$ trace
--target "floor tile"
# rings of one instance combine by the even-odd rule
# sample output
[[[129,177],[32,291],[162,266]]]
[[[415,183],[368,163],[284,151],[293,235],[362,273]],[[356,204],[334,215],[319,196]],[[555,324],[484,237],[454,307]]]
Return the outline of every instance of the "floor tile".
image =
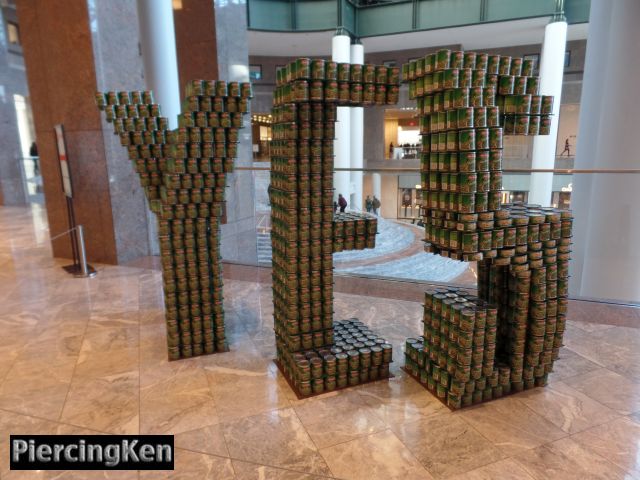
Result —
[[[117,434],[135,434],[139,432],[139,373],[135,371],[103,377],[84,379],[80,378],[72,381],[60,421],[105,432]]]
[[[506,456],[488,440],[457,415],[445,413],[418,420],[409,421],[390,427],[403,443],[435,478],[446,478],[502,459]]]
[[[507,397],[461,411],[460,416],[470,424],[504,453],[509,456],[515,455],[543,444],[563,437],[567,434],[547,420],[535,413],[514,397]]]
[[[385,381],[377,382],[362,386],[356,390],[363,398],[365,402],[387,425],[391,425],[411,420],[419,419],[449,410],[444,405],[413,379],[407,376],[404,372],[400,372],[395,378]]]
[[[358,393],[352,390],[347,390],[291,403],[305,428],[318,448],[322,448],[351,440],[357,437],[385,430],[387,426],[364,401]]]
[[[619,467],[640,479],[640,424],[626,417],[622,417],[602,425],[600,425],[570,437],[576,442],[586,449],[607,459]]]
[[[290,388],[273,363],[265,359],[263,366],[257,371],[253,369],[222,367],[206,367],[205,370],[209,379],[211,390],[220,419],[223,421],[255,415],[266,411],[289,406],[287,393],[290,392]],[[250,394],[239,394],[239,392],[250,392]]]
[[[599,403],[582,393],[561,382],[556,382],[546,388],[537,388],[521,393],[518,397],[526,406],[567,433],[572,434],[611,420],[618,417],[618,413]]]
[[[235,459],[283,468],[313,474],[330,475],[327,465],[296,415],[294,409],[289,409],[276,410],[226,423],[222,425],[225,438],[230,456]]]
[[[509,458],[454,476],[448,480],[534,480],[522,466],[513,459]]]
[[[604,458],[594,454],[582,447],[570,438],[565,438],[522,454],[516,457],[516,461],[532,476],[538,480],[546,480],[554,478],[566,480],[607,480],[624,479],[628,477],[623,470],[609,462]]]
[[[176,448],[175,451],[175,466],[174,471],[140,471],[140,480],[234,480],[235,478],[232,464],[230,459],[193,452]]]
[[[433,478],[403,443],[389,430],[356,439],[349,442],[322,449],[321,452],[334,475],[339,478],[347,480],[396,479],[411,479],[420,480]]]
[[[175,437],[175,444],[176,448],[180,448],[188,450],[217,456],[228,457],[229,453],[227,448],[222,429],[220,425],[214,425],[176,434]]]
[[[207,377],[203,370],[198,368],[178,368],[155,383],[144,384],[140,391],[140,424],[141,432],[149,434],[174,434],[195,429],[199,427],[216,424],[219,419]]]
[[[332,477],[312,475],[299,472],[250,463],[232,460],[236,480],[325,480]]]
[[[636,383],[625,377],[604,368],[567,379],[563,382],[602,404],[622,414],[628,414],[640,411],[640,383]]]
[[[553,364],[553,371],[549,376],[549,382],[551,383],[599,369],[601,366],[593,362],[565,347],[560,349],[559,359]]]

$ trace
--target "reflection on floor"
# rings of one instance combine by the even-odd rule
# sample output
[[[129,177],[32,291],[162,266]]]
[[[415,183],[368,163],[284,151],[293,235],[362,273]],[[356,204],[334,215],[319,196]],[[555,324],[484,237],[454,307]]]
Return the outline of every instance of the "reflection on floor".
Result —
[[[3,478],[59,478],[310,479],[528,479],[637,478],[640,474],[640,347],[640,310],[572,301],[565,344],[548,388],[536,389],[452,414],[413,380],[399,370],[404,339],[419,332],[422,309],[420,303],[336,293],[336,310],[339,318],[358,317],[394,343],[396,378],[298,402],[271,361],[275,354],[270,285],[236,280],[225,281],[225,300],[231,352],[170,363],[166,360],[160,272],[141,268],[101,267],[97,277],[88,281],[69,277],[59,267],[66,262],[51,259],[42,213],[15,208],[0,208],[0,397],[0,473]],[[176,472],[100,472],[9,472],[7,462],[9,433],[171,433],[176,435]]]

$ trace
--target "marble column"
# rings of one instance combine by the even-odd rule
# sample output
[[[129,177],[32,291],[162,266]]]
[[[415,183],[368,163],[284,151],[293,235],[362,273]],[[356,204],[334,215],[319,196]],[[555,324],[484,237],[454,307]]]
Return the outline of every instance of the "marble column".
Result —
[[[221,252],[223,259],[237,262],[257,264],[257,243],[255,201],[255,179],[252,171],[238,171],[228,176],[226,195],[227,224],[222,225],[222,235]],[[226,0],[214,0],[214,8],[216,43],[213,51],[217,52],[218,79],[229,81],[245,82],[249,81],[249,63],[247,29],[247,12],[245,0],[230,2]],[[240,130],[240,142],[236,166],[244,167],[253,166],[252,137],[252,129],[248,126]],[[249,121],[251,116],[249,111],[245,121]]]
[[[372,106],[367,108],[364,114],[364,136],[367,140],[364,144],[363,149],[364,165],[369,167],[371,163],[376,163],[384,161],[385,157],[384,119],[385,113],[385,106]]]
[[[2,9],[0,9],[0,143],[1,147],[0,152],[0,205],[26,205],[26,195],[21,164],[23,154],[20,142],[16,110],[13,95],[17,93],[26,96],[26,81],[24,73],[14,53],[12,60],[5,28],[6,24],[3,16]]]
[[[550,135],[535,136],[533,140],[532,169],[554,169],[555,162],[563,77],[566,46],[567,24],[563,17],[559,20],[554,20],[546,26],[542,48],[540,63],[540,94],[554,96],[553,114],[551,118]],[[528,203],[549,206],[551,201],[553,173],[539,173],[531,173]]]
[[[94,98],[96,90],[137,90],[144,86],[142,60],[139,55],[137,10],[135,0],[122,0],[116,3],[90,0],[69,0],[62,3],[48,0],[17,0],[17,7],[39,151],[49,225],[52,237],[68,229],[66,202],[61,189],[60,173],[53,132],[54,124],[64,125],[74,192],[74,204],[77,223],[84,225],[88,260],[99,263],[123,263],[150,253],[148,216],[143,193],[124,150],[119,145],[110,128],[101,120]],[[54,256],[70,258],[69,238],[63,237],[52,242]]]
[[[181,99],[184,95],[186,82],[195,79],[218,79],[218,68],[216,32],[212,27],[215,23],[214,1],[182,0],[174,9],[174,20],[179,77]]]
[[[575,165],[575,169],[638,169],[637,123],[629,120],[635,118],[640,108],[640,97],[634,93],[640,80],[640,64],[637,60],[637,47],[640,43],[640,31],[637,27],[637,20],[640,16],[640,3],[636,0],[619,0],[615,2],[604,0],[592,0],[589,28]],[[575,174],[571,204],[575,218],[573,258],[569,293],[578,296],[636,302],[640,300],[640,250],[637,245],[640,234],[640,216],[637,209],[640,204],[640,175],[628,174]]]

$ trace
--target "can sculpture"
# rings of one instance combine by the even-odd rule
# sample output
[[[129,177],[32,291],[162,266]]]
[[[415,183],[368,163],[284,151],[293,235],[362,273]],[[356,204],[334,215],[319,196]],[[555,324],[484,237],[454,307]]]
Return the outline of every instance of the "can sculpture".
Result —
[[[398,103],[400,69],[381,66],[340,63],[302,58],[278,70],[272,113],[274,121],[271,146],[271,183],[274,317],[278,365],[297,394],[301,397],[388,377],[392,353],[391,346],[357,320],[333,321],[333,252],[374,247],[378,221],[374,216],[352,213],[334,213],[333,154],[337,107],[347,106],[356,107]]]
[[[403,80],[409,83],[410,97],[417,99],[422,139],[421,167],[426,250],[454,259],[478,262],[478,295],[457,288],[436,288],[425,293],[423,336],[406,340],[405,369],[453,410],[533,387],[545,385],[561,346],[566,322],[569,259],[572,233],[572,217],[569,211],[524,204],[501,204],[503,135],[544,135],[549,133],[553,97],[538,95],[539,79],[534,76],[532,61],[503,56],[441,50],[403,66]]]
[[[96,93],[97,106],[104,111],[107,121],[111,122],[138,174],[151,209],[157,216],[162,266],[169,360],[173,360],[226,350],[220,254],[220,226],[223,210],[226,175],[232,172],[238,149],[238,130],[243,127],[251,92],[250,83],[196,80],[189,83],[176,130],[168,130],[167,118],[161,117],[159,105],[154,103],[151,92],[144,91]]]

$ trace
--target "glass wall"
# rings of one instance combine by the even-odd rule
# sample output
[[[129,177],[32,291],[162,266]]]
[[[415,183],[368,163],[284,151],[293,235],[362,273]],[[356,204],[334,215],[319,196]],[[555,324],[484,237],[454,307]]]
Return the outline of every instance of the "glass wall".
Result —
[[[378,218],[378,231],[375,248],[357,251],[334,253],[334,265],[336,274],[401,281],[450,284],[471,287],[476,285],[476,265],[453,260],[425,252],[423,239],[425,235],[421,211],[421,180],[419,170],[414,168],[390,169],[364,169],[363,205],[367,205],[366,199],[373,200],[374,195],[379,201],[379,207],[369,212]],[[268,163],[256,160],[252,167],[239,168],[239,174],[252,176],[255,189],[255,227],[253,243],[256,249],[256,261],[247,262],[251,265],[271,267],[271,216],[268,191],[270,175]],[[505,169],[502,202],[527,202],[531,170],[523,171]],[[567,209],[571,207],[571,190],[575,175],[607,175],[612,173],[578,172],[559,171],[554,173],[551,206]],[[640,189],[640,169],[634,174]],[[247,240],[246,245],[253,244]]]

